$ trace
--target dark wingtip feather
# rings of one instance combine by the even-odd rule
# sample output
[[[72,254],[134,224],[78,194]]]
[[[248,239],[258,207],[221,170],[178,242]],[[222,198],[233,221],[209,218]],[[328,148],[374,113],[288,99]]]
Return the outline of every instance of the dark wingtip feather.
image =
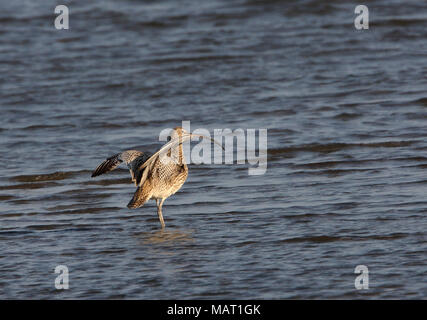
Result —
[[[91,176],[91,177],[95,177],[103,174],[113,170],[122,162],[118,157],[119,154],[117,154],[107,159],[100,164],[94,171]]]
[[[103,173],[99,172],[98,168],[93,172],[92,172],[91,176],[92,178],[98,176],[102,174]]]

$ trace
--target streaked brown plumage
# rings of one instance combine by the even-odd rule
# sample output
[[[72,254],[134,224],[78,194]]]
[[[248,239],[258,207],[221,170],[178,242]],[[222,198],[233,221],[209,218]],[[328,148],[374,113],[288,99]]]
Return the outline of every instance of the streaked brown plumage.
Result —
[[[132,180],[137,187],[133,197],[128,204],[128,208],[138,208],[144,205],[144,203],[151,199],[156,199],[158,217],[163,229],[165,226],[162,211],[163,202],[170,196],[176,193],[186,181],[188,174],[188,168],[184,157],[182,145],[183,141],[187,140],[193,136],[202,136],[188,133],[180,127],[176,127],[171,134],[171,141],[169,142],[153,155],[135,150],[128,150],[114,155],[108,158],[97,167],[92,174],[92,178],[113,170],[118,167],[120,163],[125,162],[130,170]],[[208,137],[211,141],[217,142]]]

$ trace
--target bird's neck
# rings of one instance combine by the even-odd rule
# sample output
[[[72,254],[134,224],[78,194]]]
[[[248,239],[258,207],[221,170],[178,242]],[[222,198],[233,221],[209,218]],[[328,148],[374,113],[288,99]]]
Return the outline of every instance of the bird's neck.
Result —
[[[183,151],[183,144],[181,143],[179,144],[178,159],[178,164],[181,165],[185,164],[185,159]]]
[[[177,165],[181,166],[186,164],[186,160],[185,159],[183,149],[182,137],[180,135],[179,140],[179,145],[168,151],[168,155]]]

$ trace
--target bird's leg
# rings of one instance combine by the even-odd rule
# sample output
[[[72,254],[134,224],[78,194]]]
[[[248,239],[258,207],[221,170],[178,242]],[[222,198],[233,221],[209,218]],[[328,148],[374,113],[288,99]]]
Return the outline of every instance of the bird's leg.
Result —
[[[166,228],[165,227],[165,225],[162,213],[162,206],[165,199],[162,199],[159,205],[158,199],[156,199],[157,209],[157,211],[161,225],[162,225],[162,229]]]

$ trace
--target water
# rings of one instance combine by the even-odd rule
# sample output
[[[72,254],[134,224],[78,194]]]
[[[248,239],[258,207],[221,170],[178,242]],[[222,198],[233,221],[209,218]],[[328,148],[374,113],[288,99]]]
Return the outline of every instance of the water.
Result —
[[[0,151],[2,165],[0,187],[0,298],[54,299],[85,298],[195,299],[374,298],[427,298],[426,276],[427,106],[427,13],[424,1],[370,1],[370,30],[358,31],[354,29],[354,1],[257,1],[253,0],[217,1],[70,1],[70,30],[57,30],[53,27],[55,0],[4,2],[0,3],[0,109]],[[180,125],[182,120],[190,120],[192,128],[268,128],[268,171],[262,176],[248,176],[247,165],[190,165],[189,177],[181,191],[164,202],[165,232],[160,231],[154,200],[136,211],[125,208],[134,191],[127,171],[123,169],[91,180],[91,171],[107,156],[134,146],[153,152],[161,145],[157,137],[162,129]],[[70,273],[70,290],[55,290],[55,266],[66,265]],[[369,269],[369,290],[355,290],[355,266],[366,265]]]

